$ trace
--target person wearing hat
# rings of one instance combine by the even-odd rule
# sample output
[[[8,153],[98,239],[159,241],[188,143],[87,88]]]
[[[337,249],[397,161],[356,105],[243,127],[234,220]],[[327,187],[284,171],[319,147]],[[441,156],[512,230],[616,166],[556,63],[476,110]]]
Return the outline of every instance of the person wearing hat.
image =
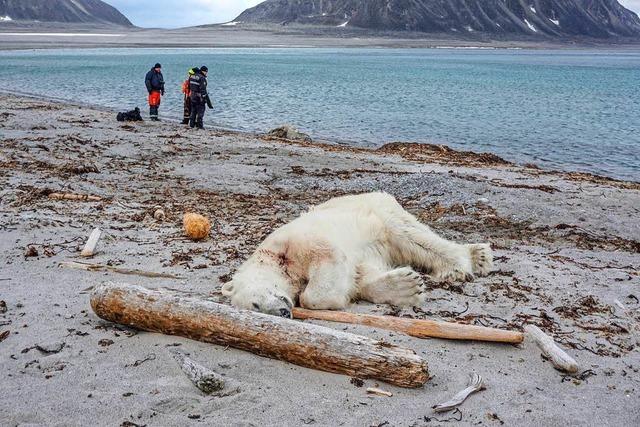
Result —
[[[208,67],[202,66],[199,71],[189,78],[189,86],[191,102],[191,110],[189,126],[192,128],[204,129],[203,121],[205,110],[207,105],[212,108],[207,89],[207,81]]]
[[[149,95],[150,115],[151,121],[159,121],[158,115],[158,111],[161,101],[161,96],[163,96],[165,92],[165,82],[161,70],[162,66],[157,62],[154,67],[148,72],[145,78],[145,84]]]
[[[190,121],[191,111],[190,81],[191,76],[193,76],[198,72],[200,72],[200,68],[195,67],[188,70],[188,74],[187,79],[183,82],[182,87],[182,93],[184,94],[183,105],[183,118],[182,125],[188,125]]]

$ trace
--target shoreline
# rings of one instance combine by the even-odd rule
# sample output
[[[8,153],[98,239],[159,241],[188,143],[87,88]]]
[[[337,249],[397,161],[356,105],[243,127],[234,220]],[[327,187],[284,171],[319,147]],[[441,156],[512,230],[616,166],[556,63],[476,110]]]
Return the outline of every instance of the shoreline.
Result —
[[[472,158],[485,155],[496,158],[498,163],[529,170],[533,175],[544,174],[561,176],[571,179],[607,183],[625,188],[635,188],[640,189],[640,181],[627,180],[594,173],[574,170],[551,169],[529,162],[519,163],[505,159],[491,152],[478,152],[470,150],[462,150],[442,144],[419,143],[408,141],[391,141],[382,143],[377,146],[354,146],[350,142],[336,139],[316,139],[311,135],[313,141],[310,145],[320,147],[324,145],[338,147],[356,152],[364,151],[373,153],[385,151],[385,147],[397,145],[404,146],[405,151],[408,147],[415,147],[410,150],[413,157],[421,157],[425,160],[437,161],[438,155],[429,155],[429,152],[439,151],[443,153],[451,153],[453,158],[461,153],[462,157],[467,156]],[[71,106],[77,106],[117,114],[117,109],[94,104],[43,96],[0,89],[0,96],[7,95]],[[268,130],[262,132],[223,127],[211,122],[210,129],[216,131],[228,132],[242,137],[269,138],[267,134]],[[162,118],[162,122],[176,124],[178,130],[185,129],[180,124],[180,119],[169,118]],[[295,141],[286,141],[292,144],[308,144]]]
[[[627,40],[623,39],[608,41],[584,38],[555,40],[555,39],[518,38],[502,40],[484,35],[474,37],[458,38],[444,34],[376,32],[354,29],[336,31],[332,28],[316,27],[303,27],[259,26],[247,25],[243,27],[212,25],[173,29],[154,29],[115,27],[106,26],[94,28],[84,25],[62,25],[54,23],[43,23],[35,28],[33,24],[0,25],[0,50],[72,48],[102,48],[106,47],[155,48],[207,47],[214,48],[255,48],[276,47],[281,48],[302,46],[312,48],[442,48],[535,49],[640,49],[640,40]],[[25,35],[33,32],[34,28],[43,33],[83,33],[80,41],[68,36],[46,41],[46,35]],[[91,37],[92,32],[109,35],[118,34],[118,37]],[[13,33],[24,33],[24,36],[8,35]]]
[[[495,155],[452,151],[438,146],[391,145],[378,151],[317,143],[302,143],[211,129],[195,132],[162,122],[118,123],[110,112],[0,93],[0,232],[0,298],[8,307],[0,311],[0,395],[0,425],[86,424],[89,413],[93,425],[185,426],[211,424],[240,426],[281,424],[284,416],[291,425],[384,425],[425,427],[455,415],[461,425],[622,425],[639,423],[640,298],[640,186],[538,171],[509,164]],[[516,330],[533,323],[555,339],[578,363],[581,370],[573,377],[557,372],[529,340],[518,346],[433,339],[423,340],[364,326],[315,323],[410,348],[427,361],[432,378],[423,388],[411,390],[302,368],[233,349],[118,326],[98,319],[89,307],[89,289],[106,281],[127,282],[153,288],[164,287],[200,293],[227,304],[219,289],[271,231],[332,196],[383,190],[393,195],[411,212],[446,238],[461,242],[490,242],[495,252],[495,272],[469,283],[436,283],[424,273],[428,301],[420,308],[402,309],[356,302],[348,311],[430,319]],[[197,362],[235,381],[242,391],[223,398],[204,396],[185,376],[169,351],[178,346]],[[441,416],[430,409],[466,387],[470,372],[485,377],[487,389],[470,397],[455,413]],[[196,243],[182,237],[182,215],[190,210],[211,218],[214,227],[209,239]],[[162,274],[158,278],[65,268],[65,262],[80,261]],[[85,241],[95,226],[104,231],[96,255],[88,260],[79,256]],[[97,201],[57,200],[49,198],[51,191],[97,196]],[[367,386],[393,392],[392,398],[367,395]],[[153,218],[157,205],[167,214],[163,221]]]

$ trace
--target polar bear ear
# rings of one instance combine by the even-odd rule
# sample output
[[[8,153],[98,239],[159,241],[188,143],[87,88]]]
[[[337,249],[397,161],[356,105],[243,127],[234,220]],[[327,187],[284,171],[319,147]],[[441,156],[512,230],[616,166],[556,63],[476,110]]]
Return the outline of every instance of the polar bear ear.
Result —
[[[226,296],[230,296],[233,294],[234,286],[233,282],[231,281],[226,283],[225,283],[222,288],[222,294]]]

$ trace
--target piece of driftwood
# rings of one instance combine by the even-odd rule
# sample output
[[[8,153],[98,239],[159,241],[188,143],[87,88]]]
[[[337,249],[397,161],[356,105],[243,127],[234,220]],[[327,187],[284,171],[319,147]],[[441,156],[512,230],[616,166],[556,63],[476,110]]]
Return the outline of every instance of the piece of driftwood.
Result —
[[[55,200],[62,200],[83,201],[102,201],[102,197],[96,196],[79,194],[67,193],[49,193],[48,198]]]
[[[308,310],[294,307],[293,317],[297,319],[312,319],[355,324],[360,324],[404,333],[411,336],[421,338],[433,337],[460,340],[470,340],[509,343],[521,343],[525,337],[522,333],[478,326],[420,319],[411,319],[388,316],[382,316],[334,311]]]
[[[578,366],[577,362],[558,346],[552,338],[546,334],[535,325],[525,325],[525,331],[530,338],[536,343],[543,353],[551,362],[556,369],[569,373],[576,373],[578,370]]]
[[[69,262],[61,262],[59,266],[75,269],[90,271],[110,271],[126,275],[135,275],[153,278],[159,278],[182,279],[182,277],[170,274],[153,272],[134,269],[129,269],[99,264],[94,264],[75,261]]]
[[[462,404],[470,395],[481,390],[485,389],[485,385],[482,377],[474,373],[471,377],[468,387],[458,393],[451,399],[443,403],[434,406],[433,408],[435,412],[446,412],[451,410]]]
[[[372,387],[366,389],[367,394],[374,394],[380,396],[388,397],[392,397],[394,393],[392,393],[378,388]]]
[[[96,314],[103,319],[149,331],[181,336],[206,342],[245,350],[263,356],[285,361],[309,368],[361,378],[377,379],[397,386],[414,388],[422,386],[429,378],[427,363],[411,350],[380,341],[320,326],[269,315],[238,309],[211,301],[205,297],[167,289],[153,290],[134,285],[113,283],[105,283],[96,286],[91,295],[91,305]]]
[[[83,257],[92,257],[96,252],[97,246],[101,236],[102,232],[99,228],[95,228],[90,235],[80,255]]]
[[[182,352],[178,350],[172,350],[171,353],[180,366],[182,370],[195,386],[204,393],[208,395],[212,393],[220,391],[225,388],[225,381],[220,375],[195,362]]]
[[[621,302],[617,299],[614,299],[614,304],[619,308],[620,308],[624,315],[631,321],[632,327],[634,329],[637,331],[640,331],[640,324],[631,313],[629,309]]]

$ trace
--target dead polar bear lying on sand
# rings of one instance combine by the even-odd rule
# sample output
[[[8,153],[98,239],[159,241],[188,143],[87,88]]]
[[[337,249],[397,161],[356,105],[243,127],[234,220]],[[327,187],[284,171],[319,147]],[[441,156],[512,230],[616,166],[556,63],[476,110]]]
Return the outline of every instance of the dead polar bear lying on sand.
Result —
[[[225,284],[222,290],[237,307],[290,318],[294,301],[298,300],[301,307],[312,309],[343,309],[355,299],[402,306],[420,306],[425,300],[422,278],[412,268],[428,273],[435,281],[464,281],[488,274],[493,266],[493,258],[489,244],[458,244],[442,238],[404,209],[391,195],[383,193],[372,193],[335,198],[315,207],[292,222],[274,231],[239,269],[231,281]]]

